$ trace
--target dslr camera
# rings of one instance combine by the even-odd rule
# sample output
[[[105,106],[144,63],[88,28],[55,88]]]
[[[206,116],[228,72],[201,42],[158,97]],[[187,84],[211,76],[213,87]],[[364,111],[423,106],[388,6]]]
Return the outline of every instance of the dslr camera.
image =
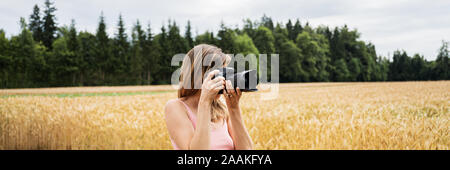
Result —
[[[257,74],[256,70],[248,70],[236,73],[235,69],[230,67],[223,67],[215,70],[220,70],[218,71],[220,72],[213,77],[222,76],[227,80],[230,80],[232,85],[235,90],[237,86],[243,92],[254,92],[259,90],[256,87],[258,83]],[[223,94],[223,90],[219,90],[219,94]]]

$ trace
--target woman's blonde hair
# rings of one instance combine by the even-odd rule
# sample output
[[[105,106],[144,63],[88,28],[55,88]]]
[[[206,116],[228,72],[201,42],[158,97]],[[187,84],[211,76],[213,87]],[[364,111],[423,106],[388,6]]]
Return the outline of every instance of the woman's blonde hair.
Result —
[[[190,50],[186,55],[183,60],[181,68],[180,81],[180,86],[178,92],[178,98],[187,97],[194,95],[201,91],[201,86],[204,78],[208,71],[209,71],[213,68],[219,68],[228,65],[231,59],[227,54],[222,53],[221,49],[215,46],[206,44],[199,44]],[[215,122],[221,119],[228,119],[228,114],[225,110],[225,105],[218,99],[214,99],[212,103],[211,110],[211,121]]]

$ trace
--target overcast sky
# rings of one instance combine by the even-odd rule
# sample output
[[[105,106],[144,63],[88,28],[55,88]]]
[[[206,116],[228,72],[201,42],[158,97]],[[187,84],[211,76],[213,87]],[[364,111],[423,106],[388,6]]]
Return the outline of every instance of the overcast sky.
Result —
[[[371,42],[375,45],[379,55],[387,56],[397,49],[404,49],[411,55],[415,53],[423,54],[428,60],[435,59],[442,40],[450,41],[450,0],[433,0],[429,1],[423,0],[333,0],[300,0],[296,1],[284,0],[224,0],[220,1],[208,0],[161,0],[157,1],[143,0],[56,0],[55,4],[57,8],[56,16],[58,25],[69,25],[71,19],[75,19],[78,30],[85,30],[94,33],[97,26],[99,16],[102,10],[105,16],[109,33],[114,34],[119,14],[121,12],[129,31],[138,18],[143,25],[151,24],[153,32],[159,33],[161,26],[169,19],[175,20],[183,32],[187,21],[190,20],[194,29],[194,34],[203,32],[207,30],[217,31],[222,20],[229,26],[233,27],[242,25],[242,19],[249,18],[253,20],[260,19],[263,14],[270,16],[274,21],[286,23],[288,19],[294,19],[299,18],[303,24],[307,22],[314,26],[320,25],[339,26],[346,24],[352,29],[358,29],[361,34],[361,39]],[[44,0],[0,0],[0,28],[4,29],[8,35],[16,35],[19,31],[19,18],[24,16],[27,20],[32,12],[32,7],[36,4],[43,8]]]

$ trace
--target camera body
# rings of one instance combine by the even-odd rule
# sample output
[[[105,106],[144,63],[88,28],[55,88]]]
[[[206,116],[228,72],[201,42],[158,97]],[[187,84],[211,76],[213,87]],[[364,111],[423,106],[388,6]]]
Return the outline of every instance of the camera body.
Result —
[[[234,69],[230,67],[224,67],[216,70],[220,70],[218,71],[220,72],[213,77],[219,76],[223,76],[226,80],[230,80],[234,88],[239,87],[240,91],[245,92],[250,92],[259,91],[256,87],[258,83],[257,74],[256,70],[248,70],[236,73]],[[220,93],[218,94],[222,94],[224,90],[222,90],[218,92]]]

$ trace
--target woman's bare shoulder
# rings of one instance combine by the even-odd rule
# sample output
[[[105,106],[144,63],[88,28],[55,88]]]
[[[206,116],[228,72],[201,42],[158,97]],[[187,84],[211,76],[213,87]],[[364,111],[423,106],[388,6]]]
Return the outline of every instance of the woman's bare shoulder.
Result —
[[[186,111],[183,105],[179,99],[172,99],[168,101],[165,106],[165,112],[166,116],[178,115],[185,114]]]
[[[187,111],[183,103],[177,99],[172,99],[167,102],[165,108],[165,115],[164,113],[166,123],[169,130],[169,132],[178,131],[184,132],[182,131],[185,131],[180,129],[191,129],[192,125],[189,119]]]

